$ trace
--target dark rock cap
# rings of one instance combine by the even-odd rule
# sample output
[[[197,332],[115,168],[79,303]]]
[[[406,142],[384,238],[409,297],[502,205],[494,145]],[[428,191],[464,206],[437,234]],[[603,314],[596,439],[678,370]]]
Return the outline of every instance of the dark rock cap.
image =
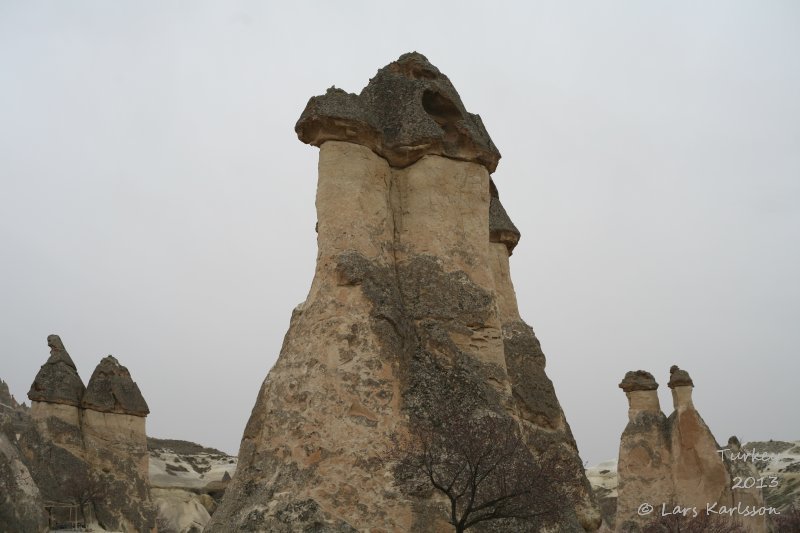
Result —
[[[628,371],[619,386],[625,393],[636,391],[648,391],[657,389],[658,385],[652,374],[643,370]]]
[[[490,197],[489,218],[490,242],[502,243],[506,245],[509,255],[511,255],[521,236],[520,232],[513,223],[501,203],[499,197],[499,193],[492,179],[490,177]]]
[[[294,128],[302,142],[317,146],[329,140],[347,141],[365,146],[384,158],[394,167],[406,167],[426,155],[432,154],[481,164],[493,173],[501,156],[488,134],[479,116],[467,112],[450,80],[421,54],[414,52],[403,55],[396,61],[379,70],[358,96],[332,86],[324,95],[312,97]]]
[[[28,398],[33,401],[64,404],[76,406],[80,406],[85,389],[84,385],[77,372],[76,366],[67,352],[59,336],[50,334],[47,338],[48,345],[51,349],[50,356],[45,364],[41,366],[28,393]]]
[[[671,389],[680,386],[693,386],[692,380],[688,372],[680,369],[677,365],[673,365],[670,369],[670,379],[668,385]]]
[[[127,368],[121,365],[116,358],[110,355],[102,359],[94,371],[90,379],[84,395],[82,404],[84,408],[102,412],[126,414],[141,416],[145,416],[149,413],[149,409],[137,385],[132,379]]]

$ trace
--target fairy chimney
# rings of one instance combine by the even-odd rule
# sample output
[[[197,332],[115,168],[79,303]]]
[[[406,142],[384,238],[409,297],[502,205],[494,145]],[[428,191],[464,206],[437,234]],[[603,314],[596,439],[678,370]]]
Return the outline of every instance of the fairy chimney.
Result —
[[[150,500],[148,476],[148,458],[145,423],[149,409],[137,385],[133,380],[127,368],[114,357],[110,355],[101,360],[91,376],[82,400],[83,414],[83,434],[87,460],[98,475],[97,482],[101,489],[95,507],[98,518],[105,526],[126,531],[144,531],[154,526],[155,510]]]
[[[384,458],[396,435],[412,435],[417,424],[440,417],[442,402],[462,402],[465,408],[487,411],[516,420],[535,454],[551,453],[571,476],[559,521],[562,531],[596,530],[601,520],[573,438],[545,368],[545,358],[533,330],[519,316],[509,269],[509,255],[520,238],[489,178],[501,157],[478,115],[469,114],[449,79],[420,54],[411,52],[381,69],[358,96],[335,88],[310,99],[295,128],[301,141],[319,147],[317,198],[317,266],[307,299],[295,309],[279,358],[262,385],[241,442],[238,470],[206,530],[219,532],[235,529],[286,531],[320,527],[328,531],[447,531],[447,507],[435,497],[411,497],[398,490]]]
[[[618,491],[616,521],[616,531],[629,531],[633,526],[645,524],[652,517],[638,514],[639,507],[644,503],[671,502],[674,496],[674,489],[671,477],[671,451],[666,418],[660,408],[657,392],[658,385],[652,374],[643,370],[627,372],[619,386],[626,394],[629,404],[628,416],[629,420],[621,437],[618,461]]]

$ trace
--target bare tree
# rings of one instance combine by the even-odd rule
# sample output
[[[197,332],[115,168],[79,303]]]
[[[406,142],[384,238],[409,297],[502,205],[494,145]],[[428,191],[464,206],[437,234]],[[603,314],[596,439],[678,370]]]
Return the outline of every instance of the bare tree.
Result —
[[[458,533],[462,532],[481,522],[504,519],[526,519],[556,514],[566,473],[560,472],[558,462],[551,457],[534,457],[524,440],[516,421],[509,417],[492,413],[477,416],[455,413],[437,427],[429,425],[416,428],[414,437],[399,445],[400,454],[394,465],[395,482],[403,490],[409,493],[429,492],[431,487],[449,499],[449,521]]]
[[[86,521],[86,511],[87,507],[93,506],[96,500],[100,499],[103,495],[103,491],[94,474],[85,470],[74,472],[72,476],[65,478],[62,491],[71,503],[77,507],[80,513],[81,522],[85,527]]]

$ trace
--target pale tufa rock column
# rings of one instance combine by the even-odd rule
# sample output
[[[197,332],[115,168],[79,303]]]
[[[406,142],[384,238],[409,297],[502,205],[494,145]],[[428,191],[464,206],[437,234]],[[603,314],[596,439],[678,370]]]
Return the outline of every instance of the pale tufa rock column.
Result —
[[[672,390],[674,409],[668,420],[673,457],[672,462],[672,474],[675,491],[675,503],[679,505],[698,508],[705,512],[707,505],[715,504],[728,506],[732,504],[731,478],[718,452],[719,447],[712,433],[697,411],[692,401],[693,383],[688,373],[674,365],[670,369],[669,386]]]
[[[639,370],[627,372],[619,386],[625,393],[629,403],[628,417],[629,421],[621,437],[618,462],[618,495],[615,528],[618,532],[631,530],[653,519],[664,504],[670,507],[674,497],[674,488],[672,483],[670,442],[667,432],[667,419],[661,410],[657,393],[658,384],[649,372]],[[655,508],[655,513],[639,515],[639,507],[647,503]]]

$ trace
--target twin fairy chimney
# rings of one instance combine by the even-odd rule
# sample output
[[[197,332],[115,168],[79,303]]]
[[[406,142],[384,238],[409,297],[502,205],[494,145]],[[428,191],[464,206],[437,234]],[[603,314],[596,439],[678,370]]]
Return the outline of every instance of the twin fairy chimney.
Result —
[[[263,383],[242,438],[237,471],[206,531],[326,531],[330,532],[451,531],[449,504],[432,489],[412,493],[399,487],[388,457],[397,450],[397,443],[451,416],[489,414],[519,426],[529,455],[550,457],[563,477],[559,485],[565,493],[554,519],[558,531],[593,531],[600,527],[601,515],[586,478],[574,439],[545,368],[545,358],[533,330],[520,318],[509,270],[509,257],[521,236],[503,208],[491,175],[501,157],[478,116],[467,112],[450,80],[418,53],[409,53],[380,70],[358,96],[333,88],[309,101],[295,128],[301,141],[319,147],[317,196],[318,250],[316,270],[307,299],[295,309],[278,359]],[[519,518],[504,521],[507,530],[524,531],[540,527],[545,519]]]
[[[127,414],[142,417],[149,415],[149,409],[138,387],[131,377],[129,371],[110,355],[102,359],[91,376],[88,387],[85,387],[72,360],[58,335],[49,335],[46,340],[51,349],[50,356],[44,365],[40,368],[28,393],[29,398],[35,406],[41,403],[60,404],[107,413]]]
[[[47,340],[51,355],[36,376],[28,395],[32,402],[31,414],[34,424],[20,436],[19,442],[24,454],[32,458],[31,475],[46,501],[58,504],[75,503],[77,493],[92,497],[94,518],[106,529],[130,532],[149,531],[155,527],[155,509],[150,501],[148,479],[148,463],[145,422],[149,409],[138,387],[127,369],[110,355],[102,359],[85,387],[71,358],[58,335],[49,335]],[[54,507],[52,512],[58,513],[65,508]],[[51,516],[55,521],[64,517]]]
[[[672,392],[674,412],[667,418],[661,410],[657,393],[658,384],[651,373],[641,370],[628,372],[620,384],[629,401],[629,421],[621,437],[618,465],[618,492],[616,518],[616,532],[638,531],[640,527],[665,513],[672,513],[676,507],[687,511],[690,518],[696,513],[714,517],[725,508],[759,508],[765,505],[760,488],[736,488],[735,477],[757,479],[759,475],[752,461],[729,459],[695,408],[692,399],[693,382],[687,371],[672,365],[668,385]],[[737,511],[734,516],[746,530],[752,533],[767,532],[766,516],[745,516]],[[735,456],[740,447],[737,437],[731,437],[727,447]],[[653,506],[653,513],[641,512],[644,504]]]

